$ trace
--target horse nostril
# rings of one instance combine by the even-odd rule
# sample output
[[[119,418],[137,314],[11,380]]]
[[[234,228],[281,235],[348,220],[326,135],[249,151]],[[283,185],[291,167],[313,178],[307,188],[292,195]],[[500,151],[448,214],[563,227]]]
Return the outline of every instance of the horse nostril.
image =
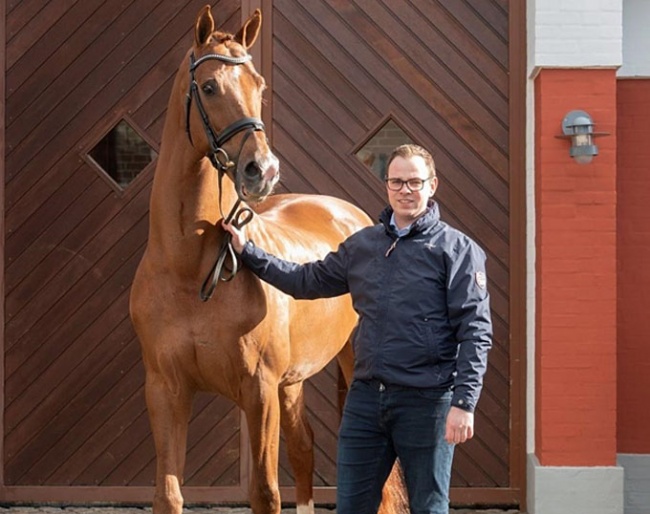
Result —
[[[256,178],[261,176],[261,169],[259,165],[254,161],[251,162],[245,166],[244,170],[244,174],[245,174],[247,178]]]

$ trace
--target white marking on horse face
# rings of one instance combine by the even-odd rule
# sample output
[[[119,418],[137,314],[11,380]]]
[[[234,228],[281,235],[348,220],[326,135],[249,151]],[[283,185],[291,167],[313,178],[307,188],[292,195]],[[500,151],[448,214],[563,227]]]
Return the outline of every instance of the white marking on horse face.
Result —
[[[265,180],[270,181],[273,186],[277,183],[280,177],[279,172],[279,161],[277,157],[270,151],[260,160],[260,166],[262,170],[263,178]]]
[[[297,514],[314,514],[314,505],[313,500],[310,500],[308,505],[297,505]]]

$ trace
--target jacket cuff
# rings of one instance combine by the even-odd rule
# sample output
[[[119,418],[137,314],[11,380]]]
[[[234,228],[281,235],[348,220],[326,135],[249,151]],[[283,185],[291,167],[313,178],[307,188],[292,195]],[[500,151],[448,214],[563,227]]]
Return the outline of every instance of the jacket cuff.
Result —
[[[253,241],[249,239],[244,243],[240,256],[244,256],[246,254],[250,255],[253,251],[255,247],[255,245]]]
[[[457,397],[452,397],[451,406],[453,406],[468,412],[474,412],[475,406],[465,398]]]

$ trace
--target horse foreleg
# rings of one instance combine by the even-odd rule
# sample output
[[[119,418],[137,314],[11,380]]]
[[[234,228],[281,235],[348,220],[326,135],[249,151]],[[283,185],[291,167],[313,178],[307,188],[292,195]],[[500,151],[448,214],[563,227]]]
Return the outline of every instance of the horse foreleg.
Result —
[[[280,412],[277,382],[273,383],[252,380],[243,382],[242,387],[245,392],[242,402],[242,408],[245,412],[248,425],[251,448],[252,470],[250,489],[250,498],[251,508],[254,514],[280,514],[281,505],[278,481],[278,465],[280,418]]]
[[[183,498],[180,488],[182,484],[187,440],[187,430],[191,411],[192,395],[187,391],[171,391],[163,377],[156,375],[148,374],[145,386],[146,401],[156,450],[156,479],[153,506],[153,514],[181,514],[183,506]]]
[[[281,425],[287,442],[287,452],[295,477],[297,514],[314,514],[313,491],[313,474],[314,466],[313,443],[313,433],[306,414],[303,395],[303,382],[280,388]]]

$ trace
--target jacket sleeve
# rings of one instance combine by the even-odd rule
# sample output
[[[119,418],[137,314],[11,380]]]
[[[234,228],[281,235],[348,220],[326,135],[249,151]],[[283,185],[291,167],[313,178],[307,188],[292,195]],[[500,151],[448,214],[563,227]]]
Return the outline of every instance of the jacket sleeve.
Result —
[[[455,331],[459,347],[456,368],[452,405],[473,412],[479,399],[487,366],[487,354],[492,345],[492,326],[485,266],[486,257],[482,249],[472,241],[460,242],[448,268],[447,285],[449,319]]]
[[[322,260],[301,264],[283,260],[264,251],[249,240],[245,245],[241,255],[242,262],[261,279],[287,294],[299,299],[313,299],[338,296],[349,292],[347,280],[347,253],[343,242],[336,251],[328,253]]]

